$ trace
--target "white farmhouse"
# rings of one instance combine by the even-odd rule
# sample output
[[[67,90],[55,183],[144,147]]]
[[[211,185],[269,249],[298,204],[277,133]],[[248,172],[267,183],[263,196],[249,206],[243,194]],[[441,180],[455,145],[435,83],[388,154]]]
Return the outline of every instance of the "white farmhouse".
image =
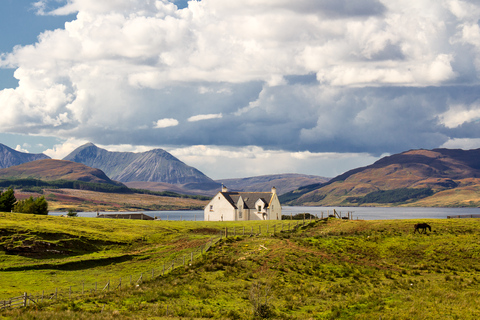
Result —
[[[281,205],[274,186],[270,192],[229,192],[227,188],[222,185],[222,190],[212,198],[204,210],[204,221],[237,221],[260,220],[281,220]]]

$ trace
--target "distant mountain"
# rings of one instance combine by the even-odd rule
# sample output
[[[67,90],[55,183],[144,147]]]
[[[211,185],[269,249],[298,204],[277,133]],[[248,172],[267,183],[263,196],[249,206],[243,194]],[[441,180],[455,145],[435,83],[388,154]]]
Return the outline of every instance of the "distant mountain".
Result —
[[[8,168],[0,169],[0,179],[34,179],[46,181],[61,180],[79,181],[95,183],[104,183],[108,184],[117,185],[120,184],[108,178],[101,170],[92,168],[85,165],[69,161],[49,159],[45,159],[25,163],[17,166],[13,166]]]
[[[236,191],[241,191],[264,192],[270,191],[273,186],[276,187],[278,194],[282,194],[296,189],[302,186],[314,184],[319,184],[327,182],[330,179],[323,177],[311,175],[295,174],[279,174],[275,175],[266,175],[253,177],[234,179],[229,179],[215,180],[218,182],[226,186],[229,190]]]
[[[4,145],[0,143],[0,169],[7,168],[13,166],[19,165],[28,162],[43,159],[49,159],[51,158],[44,154],[34,154],[19,152]]]
[[[359,205],[379,205],[406,204],[422,206],[480,206],[480,178],[480,150],[441,149],[425,150],[421,149],[409,151],[382,158],[371,165],[354,169],[336,177],[325,183],[308,185],[280,196],[281,204],[300,205],[340,205],[344,206]]]
[[[198,170],[185,164],[167,152],[161,149],[156,149],[146,152],[141,153],[123,152],[112,152],[99,148],[92,143],[88,143],[78,148],[63,159],[84,164],[90,167],[97,168],[106,173],[111,179],[123,182],[143,181],[146,182],[158,182],[179,185],[186,189],[195,189],[206,190],[220,187],[221,186]]]

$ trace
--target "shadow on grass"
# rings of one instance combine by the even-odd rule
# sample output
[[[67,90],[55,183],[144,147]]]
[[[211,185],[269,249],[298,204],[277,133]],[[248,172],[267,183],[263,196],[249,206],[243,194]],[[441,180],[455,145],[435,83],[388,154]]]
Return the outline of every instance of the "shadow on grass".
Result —
[[[11,267],[7,267],[0,269],[2,271],[15,271],[38,270],[42,270],[46,269],[59,270],[71,271],[88,269],[101,266],[108,266],[108,265],[120,263],[132,260],[137,256],[134,255],[122,255],[122,256],[97,259],[88,260],[76,261],[61,263],[52,263],[40,264],[25,266]]]

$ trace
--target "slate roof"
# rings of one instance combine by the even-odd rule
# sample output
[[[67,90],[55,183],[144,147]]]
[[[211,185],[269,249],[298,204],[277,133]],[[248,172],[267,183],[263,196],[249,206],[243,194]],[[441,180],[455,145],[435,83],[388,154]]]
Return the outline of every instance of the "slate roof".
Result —
[[[234,208],[237,208],[237,204],[240,197],[242,197],[245,205],[245,209],[255,209],[255,203],[258,199],[262,199],[266,204],[266,208],[268,207],[273,196],[273,193],[269,192],[220,192]]]

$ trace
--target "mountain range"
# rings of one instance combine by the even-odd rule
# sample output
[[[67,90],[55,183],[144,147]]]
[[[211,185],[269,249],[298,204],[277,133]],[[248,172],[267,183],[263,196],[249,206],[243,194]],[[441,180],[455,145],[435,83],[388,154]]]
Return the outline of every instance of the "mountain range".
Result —
[[[268,191],[273,185],[277,188],[282,204],[312,206],[403,206],[450,206],[455,207],[480,206],[480,149],[470,150],[452,149],[412,150],[382,158],[368,166],[353,169],[331,179],[315,176],[292,174],[269,175],[237,179],[226,179],[214,181],[196,169],[187,165],[162,149],[157,149],[142,153],[120,152],[109,152],[90,143],[77,148],[63,160],[53,160],[42,154],[32,155],[19,152],[0,144],[0,163],[4,166],[23,162],[23,164],[13,165],[6,169],[0,169],[0,179],[17,178],[34,178],[44,180],[74,180],[105,183],[123,182],[129,187],[159,191],[173,191],[179,193],[209,195],[215,194],[223,183],[232,191]]]
[[[282,195],[280,199],[283,204],[298,205],[321,206],[390,205],[445,206],[480,206],[480,149],[470,150],[450,149],[421,150],[412,150],[382,158],[371,165],[350,170],[324,183],[308,185]]]
[[[201,190],[218,189],[221,185],[214,181],[195,168],[187,165],[169,153],[161,149],[156,149],[141,153],[125,152],[113,152],[99,148],[92,143],[88,143],[76,149],[64,158],[64,160],[78,162],[93,168],[97,168],[101,170],[112,179],[117,181],[124,182],[142,181],[143,182],[157,182],[175,185],[181,185],[183,189],[194,190]]]
[[[304,185],[315,183],[323,183],[329,179],[311,175],[291,174],[267,175],[257,177],[230,179],[215,181],[196,169],[187,165],[169,153],[161,149],[156,149],[141,153],[125,152],[112,152],[98,147],[90,142],[77,148],[63,159],[65,161],[79,163],[91,168],[101,170],[109,179],[121,182],[131,188],[144,189],[155,191],[170,191],[187,194],[213,195],[218,192],[222,184],[227,185],[230,190],[241,191],[269,191],[274,185],[279,193],[288,192]],[[68,174],[61,178],[66,172],[62,169],[73,165],[59,162],[41,162],[27,167],[21,167],[21,174],[14,169],[5,171],[3,177],[25,178],[25,176],[40,178],[45,173],[44,180],[48,180],[55,175],[55,179],[73,179],[75,175]],[[0,144],[1,149],[0,160],[5,168],[12,167],[39,159],[51,159],[42,153],[37,155],[19,152]],[[49,169],[42,172],[38,165],[45,165]],[[51,166],[55,163],[59,166],[58,172]],[[86,169],[86,177],[90,176],[90,172]],[[92,178],[81,178],[86,180],[96,180]],[[26,175],[27,171],[34,172]]]
[[[321,176],[298,174],[277,174],[275,175],[265,175],[253,177],[233,179],[227,179],[215,180],[218,182],[226,186],[231,190],[243,192],[249,191],[252,192],[263,192],[271,190],[272,186],[275,186],[279,195],[296,189],[302,186],[315,184],[316,183],[326,183],[329,179]]]
[[[49,159],[51,158],[44,154],[33,154],[21,152],[15,150],[11,148],[0,143],[0,169],[6,168],[37,160],[45,159]]]

